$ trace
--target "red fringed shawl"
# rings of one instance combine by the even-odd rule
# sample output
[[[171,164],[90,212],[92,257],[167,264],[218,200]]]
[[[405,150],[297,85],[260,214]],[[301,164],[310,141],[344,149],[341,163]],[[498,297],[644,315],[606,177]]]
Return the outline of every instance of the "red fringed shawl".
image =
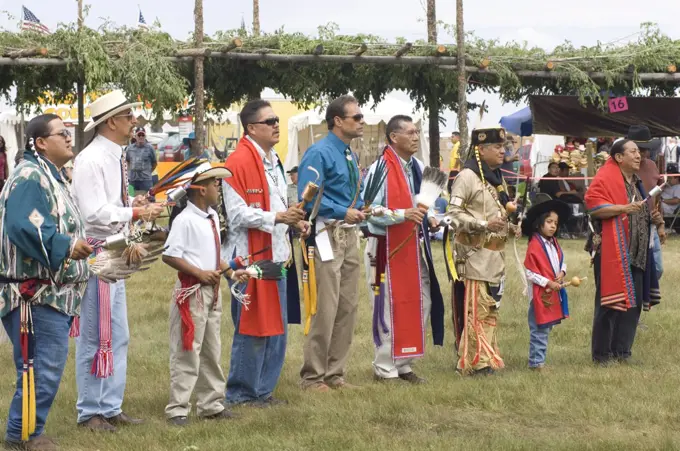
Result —
[[[270,211],[270,194],[262,159],[254,145],[244,136],[237,145],[236,149],[227,159],[225,167],[231,171],[233,176],[225,180],[244,200],[249,207],[260,208],[265,211]],[[265,280],[251,279],[248,284],[246,294],[250,296],[251,302],[248,309],[241,309],[238,330],[240,334],[261,337],[283,335],[284,328],[276,280]],[[248,229],[248,253],[251,254],[265,248],[269,249],[260,255],[261,259],[272,260],[272,235],[256,229]]]
[[[601,306],[623,311],[636,306],[635,291],[628,257],[629,239],[629,221],[626,213],[612,218],[602,220],[601,265],[600,284]],[[629,203],[624,178],[616,162],[611,157],[597,173],[585,196],[586,206],[589,212],[615,205],[625,205]]]
[[[407,240],[392,258],[387,258],[387,275],[389,279],[392,320],[392,347],[393,359],[406,358],[424,355],[424,331],[422,313],[422,296],[420,271],[419,238],[418,233],[413,233],[414,227],[420,227],[409,221],[387,227],[387,255]],[[386,164],[387,173],[386,188],[386,207],[392,210],[414,208],[414,203],[408,180],[400,158],[389,146],[383,154]]]
[[[537,284],[533,284],[532,291],[532,302],[534,310],[535,319],[538,326],[545,326],[557,324],[562,320],[568,317],[568,308],[566,305],[566,290],[548,292],[548,287],[542,287]],[[535,236],[530,239],[527,250],[524,263],[525,268],[550,280],[555,280],[558,274],[555,274],[549,257],[539,236]],[[563,252],[556,239],[553,238],[553,242],[556,247],[560,263],[564,257]],[[543,300],[548,298],[551,305],[545,306]]]

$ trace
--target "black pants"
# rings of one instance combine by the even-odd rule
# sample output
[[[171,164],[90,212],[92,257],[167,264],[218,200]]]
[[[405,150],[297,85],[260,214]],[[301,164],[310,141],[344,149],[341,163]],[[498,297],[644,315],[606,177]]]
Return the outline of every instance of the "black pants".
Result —
[[[596,255],[594,259],[594,271],[596,286],[594,317],[592,337],[592,361],[604,363],[612,359],[627,359],[632,355],[631,351],[635,337],[638,323],[642,309],[642,292],[644,272],[637,268],[631,267],[637,306],[626,311],[620,311],[600,306],[600,271],[601,265],[600,256]]]

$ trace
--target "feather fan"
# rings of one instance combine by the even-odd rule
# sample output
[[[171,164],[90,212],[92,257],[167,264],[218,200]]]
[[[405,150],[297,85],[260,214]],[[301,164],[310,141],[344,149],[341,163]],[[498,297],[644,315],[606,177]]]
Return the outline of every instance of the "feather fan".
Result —
[[[430,167],[426,167],[423,172],[421,185],[419,194],[416,195],[416,202],[418,205],[429,209],[433,206],[436,200],[441,194],[446,187],[448,179],[448,175],[437,168]]]

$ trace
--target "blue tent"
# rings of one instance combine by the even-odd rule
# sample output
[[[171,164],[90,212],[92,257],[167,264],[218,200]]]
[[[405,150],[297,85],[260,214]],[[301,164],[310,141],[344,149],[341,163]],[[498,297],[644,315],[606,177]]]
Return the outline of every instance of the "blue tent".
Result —
[[[508,116],[505,116],[500,119],[501,126],[511,133],[521,136],[531,136],[533,133],[532,115],[530,107],[527,107]]]

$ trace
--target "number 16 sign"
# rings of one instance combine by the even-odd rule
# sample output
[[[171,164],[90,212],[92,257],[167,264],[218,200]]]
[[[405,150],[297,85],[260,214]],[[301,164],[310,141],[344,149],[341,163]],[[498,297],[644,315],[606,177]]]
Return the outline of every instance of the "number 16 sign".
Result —
[[[614,98],[608,100],[609,110],[610,113],[617,113],[629,110],[628,109],[628,103],[626,97],[620,97]]]

